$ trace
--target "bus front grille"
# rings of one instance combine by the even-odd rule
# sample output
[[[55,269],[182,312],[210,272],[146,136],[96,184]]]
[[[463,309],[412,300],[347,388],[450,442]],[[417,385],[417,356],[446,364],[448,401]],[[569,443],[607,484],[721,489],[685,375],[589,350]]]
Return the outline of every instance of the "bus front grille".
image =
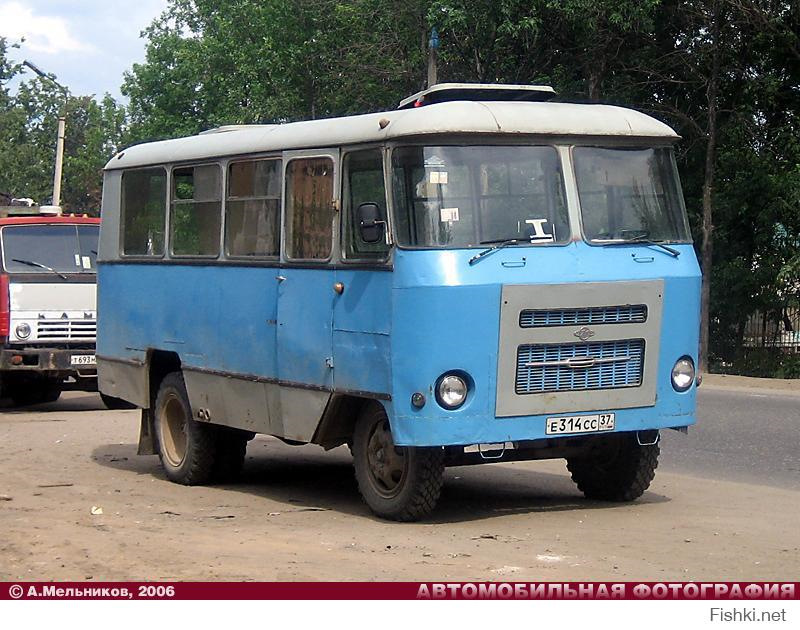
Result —
[[[84,319],[77,320],[61,319],[54,319],[50,320],[42,319],[37,322],[37,341],[54,340],[94,341],[96,337],[96,320]]]
[[[525,309],[520,312],[519,325],[523,328],[535,328],[555,326],[611,324],[644,323],[647,319],[647,306],[643,304],[630,304],[628,305],[606,306],[575,308],[535,309]]]
[[[642,384],[645,342],[642,338],[622,340],[581,343],[551,344],[527,344],[518,347],[515,392],[520,395],[556,392],[610,389],[640,386]]]

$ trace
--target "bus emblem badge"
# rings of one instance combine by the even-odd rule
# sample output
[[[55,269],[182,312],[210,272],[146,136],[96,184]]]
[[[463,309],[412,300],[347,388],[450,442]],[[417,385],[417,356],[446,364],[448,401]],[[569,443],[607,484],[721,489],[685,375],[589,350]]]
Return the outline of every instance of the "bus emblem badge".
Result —
[[[574,332],[574,336],[585,342],[596,334],[592,331],[589,327],[584,326]]]

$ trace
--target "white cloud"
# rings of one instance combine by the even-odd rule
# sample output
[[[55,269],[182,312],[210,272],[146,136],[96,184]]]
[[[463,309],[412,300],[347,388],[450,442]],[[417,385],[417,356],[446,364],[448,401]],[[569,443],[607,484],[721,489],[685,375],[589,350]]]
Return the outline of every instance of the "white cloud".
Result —
[[[93,50],[93,46],[79,40],[72,36],[65,18],[34,14],[32,10],[17,2],[0,3],[0,34],[12,41],[25,39],[26,48],[33,52],[48,54]]]

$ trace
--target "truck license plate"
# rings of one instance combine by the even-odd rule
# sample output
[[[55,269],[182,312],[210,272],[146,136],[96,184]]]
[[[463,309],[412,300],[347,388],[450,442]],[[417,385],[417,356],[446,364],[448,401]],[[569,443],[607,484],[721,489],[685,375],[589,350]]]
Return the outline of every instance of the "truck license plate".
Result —
[[[571,416],[547,418],[546,425],[546,435],[589,433],[612,431],[615,427],[615,413],[600,414]]]
[[[71,360],[70,362],[72,366],[96,366],[96,355],[71,355]]]

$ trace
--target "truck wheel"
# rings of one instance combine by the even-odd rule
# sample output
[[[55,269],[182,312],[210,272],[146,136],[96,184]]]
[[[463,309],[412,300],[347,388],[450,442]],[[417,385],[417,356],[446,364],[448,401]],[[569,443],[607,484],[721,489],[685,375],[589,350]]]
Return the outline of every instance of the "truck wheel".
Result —
[[[430,513],[434,508],[439,498],[443,481],[444,456],[441,448],[395,447],[386,413],[381,404],[371,403],[364,407],[356,423],[353,439],[353,453],[355,474],[360,492],[365,502],[375,514],[384,518],[400,521],[414,521]]]
[[[135,409],[137,406],[122,399],[110,396],[100,392],[100,396],[107,409],[112,410]]]
[[[217,432],[216,441],[216,454],[212,476],[215,482],[232,482],[239,478],[244,463],[248,438],[242,436],[240,432],[233,429],[222,429]]]
[[[567,467],[576,485],[588,499],[624,502],[632,501],[640,497],[649,486],[654,477],[660,451],[658,444],[640,446],[634,432],[601,437],[584,455],[567,459]]]
[[[13,384],[10,396],[15,406],[25,406],[51,402],[55,402],[61,396],[61,385],[60,381],[46,381],[39,380]]]
[[[171,372],[161,381],[155,404],[155,430],[160,458],[167,477],[174,482],[186,485],[200,485],[209,481],[212,476],[216,452],[215,427],[198,423],[192,417],[190,404],[181,372]]]

